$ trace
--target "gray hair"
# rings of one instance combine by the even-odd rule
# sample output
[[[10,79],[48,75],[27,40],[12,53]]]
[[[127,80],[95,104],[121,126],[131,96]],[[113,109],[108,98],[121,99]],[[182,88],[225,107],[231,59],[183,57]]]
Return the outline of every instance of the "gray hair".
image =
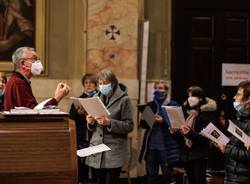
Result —
[[[154,82],[154,87],[155,89],[158,84],[163,84],[165,91],[168,91],[169,89],[168,82],[163,80],[158,80]]]
[[[112,88],[114,89],[116,88],[118,84],[118,80],[116,76],[113,72],[106,69],[104,69],[100,71],[97,76],[98,80],[101,78],[106,78],[110,83],[111,81]]]
[[[14,65],[14,70],[15,70],[20,67],[21,62],[20,62],[23,58],[24,53],[28,50],[34,50],[34,48],[28,47],[21,47],[17,49],[16,49],[14,53],[12,55],[12,61]]]

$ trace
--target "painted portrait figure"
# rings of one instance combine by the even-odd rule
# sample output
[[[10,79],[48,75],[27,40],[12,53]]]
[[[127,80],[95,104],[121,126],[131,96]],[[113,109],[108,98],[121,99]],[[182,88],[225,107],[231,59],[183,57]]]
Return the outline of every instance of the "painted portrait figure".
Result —
[[[34,47],[35,45],[34,24],[35,26],[35,0],[0,0],[0,61],[11,61],[11,55],[15,49],[21,46],[27,46]]]

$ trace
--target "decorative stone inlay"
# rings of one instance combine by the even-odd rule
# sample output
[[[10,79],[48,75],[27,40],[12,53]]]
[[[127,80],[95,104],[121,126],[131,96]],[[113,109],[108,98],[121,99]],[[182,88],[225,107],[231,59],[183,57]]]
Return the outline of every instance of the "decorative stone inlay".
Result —
[[[120,36],[120,30],[114,25],[110,25],[108,29],[107,28],[105,32],[106,38],[107,36],[109,40],[116,40],[116,37]]]

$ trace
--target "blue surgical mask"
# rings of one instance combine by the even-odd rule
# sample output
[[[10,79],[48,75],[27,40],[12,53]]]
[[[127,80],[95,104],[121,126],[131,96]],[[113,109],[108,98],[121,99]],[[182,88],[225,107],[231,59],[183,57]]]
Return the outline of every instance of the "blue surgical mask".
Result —
[[[165,99],[165,92],[163,91],[156,91],[155,90],[154,95],[157,100],[161,100]]]
[[[238,101],[234,101],[233,104],[234,107],[237,112],[241,111],[244,107],[244,103],[243,105],[242,103]]]
[[[0,96],[4,95],[3,94],[3,90],[0,90]]]
[[[110,82],[109,84],[99,85],[99,89],[102,94],[107,95],[111,92],[112,89],[111,84]]]

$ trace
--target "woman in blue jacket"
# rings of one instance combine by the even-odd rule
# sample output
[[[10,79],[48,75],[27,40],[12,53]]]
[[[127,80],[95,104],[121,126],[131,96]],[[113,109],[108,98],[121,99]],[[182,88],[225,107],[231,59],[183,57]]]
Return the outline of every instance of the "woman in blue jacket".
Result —
[[[165,81],[157,81],[154,85],[154,97],[153,101],[152,101],[147,104],[155,115],[155,120],[151,129],[148,124],[143,119],[140,123],[140,127],[147,129],[144,136],[143,143],[139,160],[145,159],[146,163],[147,179],[147,184],[153,184],[157,183],[158,178],[159,166],[160,166],[164,176],[164,184],[174,183],[174,180],[170,164],[175,163],[179,161],[179,154],[178,145],[173,136],[169,130],[170,126],[168,117],[166,112],[162,106],[178,106],[177,102],[167,99],[168,93],[168,87]]]

